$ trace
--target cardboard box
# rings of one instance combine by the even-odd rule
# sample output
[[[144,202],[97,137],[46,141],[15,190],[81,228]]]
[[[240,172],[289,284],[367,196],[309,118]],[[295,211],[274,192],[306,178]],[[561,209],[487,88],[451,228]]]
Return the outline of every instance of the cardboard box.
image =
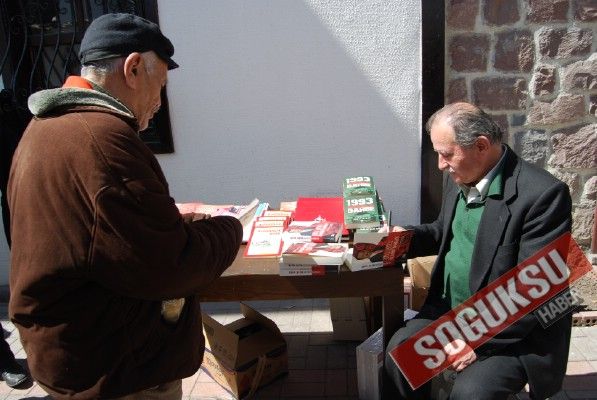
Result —
[[[345,340],[362,341],[368,337],[367,318],[365,303],[363,298],[330,298],[330,312],[333,328],[333,340]]]
[[[226,325],[221,324],[207,314],[202,313],[204,333],[206,340],[206,348],[202,368],[217,382],[229,391],[238,399],[251,395],[260,387],[272,381],[276,378],[288,372],[288,358],[286,341],[275,323],[255,310],[245,304],[240,303],[242,318]]]
[[[414,310],[419,311],[426,298],[429,287],[431,272],[437,256],[428,256],[426,257],[420,257],[407,260],[407,266],[411,280],[410,297],[410,308]],[[406,292],[406,283],[405,285],[405,294]]]
[[[381,397],[381,380],[384,356],[383,351],[383,338],[382,327],[356,348],[357,376],[359,400],[379,400]]]

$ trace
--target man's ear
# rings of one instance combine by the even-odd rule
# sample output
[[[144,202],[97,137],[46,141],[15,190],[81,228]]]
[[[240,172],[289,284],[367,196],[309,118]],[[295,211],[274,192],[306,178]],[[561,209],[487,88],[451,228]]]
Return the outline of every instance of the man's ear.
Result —
[[[484,136],[478,136],[476,140],[474,145],[480,153],[481,152],[487,152],[491,146],[491,143],[488,137]]]
[[[133,89],[137,89],[139,86],[139,74],[142,67],[143,60],[141,54],[137,52],[135,52],[128,55],[125,60],[124,65],[124,78],[127,85],[128,86]]]

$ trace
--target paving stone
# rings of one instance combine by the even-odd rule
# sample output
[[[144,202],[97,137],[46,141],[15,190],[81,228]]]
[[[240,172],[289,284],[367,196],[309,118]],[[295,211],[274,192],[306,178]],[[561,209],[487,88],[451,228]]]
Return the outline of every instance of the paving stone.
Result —
[[[28,398],[29,397],[36,397],[38,398],[46,396],[48,397],[46,398],[50,398],[46,391],[41,388],[37,383],[34,383],[30,389],[27,393]],[[13,390],[16,392],[24,392],[17,389]]]
[[[268,311],[261,311],[263,315],[264,315],[274,321],[281,331],[284,332],[288,330],[286,329],[292,326],[294,317],[294,313],[282,310],[272,310]],[[308,332],[308,329],[305,331]]]
[[[192,393],[194,388],[197,383],[198,379],[202,372],[200,368],[194,375],[186,378],[182,380],[182,387],[183,393]]]
[[[592,389],[597,390],[595,383],[595,379],[597,376],[597,374],[590,374],[592,375],[572,376],[565,376],[562,388],[567,394],[573,391],[583,391]]]
[[[331,345],[327,347],[327,370],[340,369],[346,369],[348,364],[348,359],[346,350],[345,346],[341,345]]]
[[[199,400],[208,399],[231,400],[235,399],[233,395],[228,392],[221,386],[214,382],[212,383],[204,383],[201,385],[196,385],[192,393],[189,394],[190,398]]]
[[[578,328],[584,335],[585,336],[590,338],[597,343],[597,324],[596,326],[588,327],[580,327]]]
[[[583,355],[585,360],[589,361],[597,361],[597,343],[592,339],[588,337],[580,337],[575,339],[574,344],[579,350]]]
[[[288,328],[287,332],[310,332],[311,330],[312,311],[310,310],[297,310],[292,312],[293,316],[292,324]]]
[[[326,382],[326,369],[306,369],[304,370],[291,370],[288,375],[285,379],[285,382],[291,382],[295,383],[300,382]]]
[[[352,353],[348,355],[347,364],[347,368],[351,369],[355,369],[357,368],[356,357],[356,349],[354,349]]]
[[[254,398],[259,399],[277,399],[284,398],[312,400],[320,399],[331,400],[335,399],[350,400],[358,398],[356,359],[355,353],[358,342],[334,342],[329,315],[329,302],[325,299],[317,299],[312,302],[318,318],[327,320],[328,329],[323,332],[310,328],[299,334],[285,332],[289,354],[289,374],[258,391]],[[565,391],[549,400],[582,399],[597,399],[597,326],[573,328],[567,376],[564,387]],[[219,385],[201,369],[193,376],[183,380],[183,400],[230,400],[235,398]],[[308,319],[313,312],[304,312],[311,302],[280,302],[275,306],[279,309],[273,310],[270,303],[259,305],[270,309],[271,315],[293,323],[289,326]],[[35,399],[51,399],[40,386],[34,383],[23,390],[10,389],[0,381],[0,400]],[[214,306],[218,303],[210,303],[203,310],[218,311],[218,318],[231,321],[240,318],[238,303],[230,302],[222,307]],[[18,359],[25,361],[25,354],[14,326],[5,317],[1,322],[3,327],[10,331],[9,339],[13,339],[12,345]],[[526,399],[520,394],[519,399]]]
[[[237,311],[240,309],[239,302],[202,302],[201,305],[203,311],[209,314],[216,311],[227,311],[225,310]]]
[[[569,398],[564,391],[560,391],[553,396],[548,399],[550,400],[569,400]]]
[[[200,368],[198,378],[197,376],[197,381],[198,383],[209,382],[214,382],[213,378],[202,368]]]
[[[300,310],[312,310],[314,301],[311,299],[299,299],[295,300],[286,300],[280,301],[280,307],[287,310],[291,311]]]
[[[311,346],[326,345],[333,344],[334,342],[332,333],[311,333],[309,336],[309,345]]]
[[[301,383],[288,383],[283,386],[281,392],[282,397],[321,396],[325,396],[325,383],[321,382],[303,382]]]
[[[314,309],[312,314],[311,325],[311,332],[329,332],[333,331],[333,329],[330,316],[329,309],[325,310],[318,310]]]
[[[347,388],[347,392],[349,396],[358,396],[358,379],[357,370],[352,368],[347,370],[347,377],[348,381]]]
[[[347,396],[347,377],[346,370],[344,369],[342,370],[328,370],[326,374],[325,385],[325,396]]]
[[[258,389],[258,390],[255,394],[254,398],[259,399],[279,399],[283,384],[285,383],[285,379],[278,379],[263,387]]]
[[[313,309],[325,309],[329,310],[329,299],[325,298],[323,299],[313,299]]]
[[[9,333],[15,330],[15,326],[9,321],[7,321],[3,320],[1,324],[2,325],[2,329],[6,332],[4,333]],[[2,318],[6,318],[8,317],[4,317]]]
[[[302,335],[284,335],[287,341],[288,353],[289,357],[303,357],[306,353],[308,345],[309,339],[309,334],[304,334]]]
[[[573,361],[568,363],[567,368],[566,374],[571,377],[574,376],[581,376],[595,373],[597,372],[593,367],[588,361]]]
[[[11,393],[12,389],[2,382],[1,384],[0,382],[0,398],[1,398]]]
[[[304,357],[289,357],[288,360],[288,364],[289,370],[296,370],[305,369],[306,367],[306,358]]]
[[[326,369],[327,353],[325,350],[323,351],[320,349],[312,347],[308,348],[305,362],[305,369]]]
[[[568,399],[575,400],[592,400],[597,399],[597,390],[575,390],[573,391],[566,391],[566,393],[568,397]]]
[[[575,342],[574,340],[570,345],[569,353],[568,358],[569,361],[586,361],[584,356],[578,347],[576,347]]]
[[[14,394],[12,393],[3,398],[3,400],[25,400],[23,399],[30,400],[42,400],[51,399],[51,397],[44,395],[36,396],[32,397],[28,396],[24,399],[23,394]]]
[[[261,313],[261,310],[266,310],[275,309],[279,308],[279,301],[277,300],[255,300],[251,301],[247,301],[243,303],[245,303],[250,306],[250,307],[260,311]]]

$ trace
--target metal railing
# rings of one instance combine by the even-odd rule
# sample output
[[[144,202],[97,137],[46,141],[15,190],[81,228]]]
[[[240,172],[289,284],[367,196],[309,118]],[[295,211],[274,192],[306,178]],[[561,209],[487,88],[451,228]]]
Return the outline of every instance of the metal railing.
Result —
[[[157,22],[157,0],[136,1],[132,0],[0,0],[0,73],[3,83],[3,87],[0,97],[0,107],[2,112],[17,112],[25,126],[31,116],[26,108],[29,95],[39,90],[60,87],[69,75],[78,75],[80,71],[80,63],[77,55],[82,37],[91,21],[101,15],[111,12],[125,12],[137,14]],[[164,92],[162,102],[163,106],[142,137],[153,150],[160,153],[173,151],[167,103]]]

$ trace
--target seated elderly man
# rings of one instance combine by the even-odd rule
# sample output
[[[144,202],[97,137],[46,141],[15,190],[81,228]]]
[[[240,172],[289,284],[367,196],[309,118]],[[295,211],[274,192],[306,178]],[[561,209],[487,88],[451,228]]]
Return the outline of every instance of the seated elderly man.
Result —
[[[568,187],[547,172],[520,159],[502,140],[502,132],[492,119],[478,107],[467,103],[455,103],[444,107],[431,116],[427,124],[434,150],[438,155],[438,168],[445,172],[442,207],[437,220],[432,223],[412,227],[414,235],[408,257],[438,254],[437,260],[432,271],[429,294],[419,314],[393,335],[388,346],[390,350],[550,243],[571,228],[571,200]],[[544,399],[560,390],[566,369],[571,330],[571,313],[545,329],[532,314],[524,317],[475,350],[463,353],[468,355],[454,361],[451,366],[455,377],[450,399],[477,400],[507,399],[510,393],[518,393],[528,381],[532,399]],[[386,368],[404,399],[430,399],[430,383],[413,391],[390,357],[386,355]]]

